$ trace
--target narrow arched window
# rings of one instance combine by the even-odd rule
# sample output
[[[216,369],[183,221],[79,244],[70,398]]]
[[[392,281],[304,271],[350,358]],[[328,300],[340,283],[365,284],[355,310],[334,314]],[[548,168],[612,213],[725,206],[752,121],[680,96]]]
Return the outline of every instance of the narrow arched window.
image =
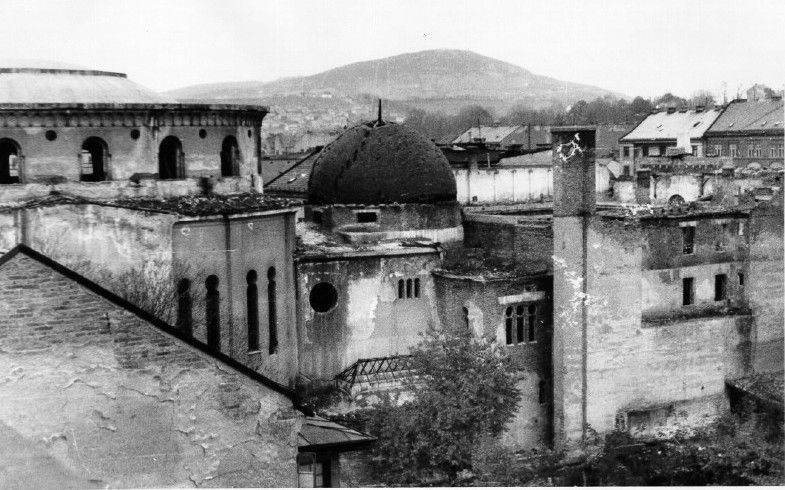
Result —
[[[414,297],[419,299],[420,295],[420,279],[415,277],[414,282]]]
[[[514,343],[513,334],[513,307],[507,307],[505,311],[505,342],[507,345],[511,345]]]
[[[398,282],[398,298],[400,299],[404,299],[405,297],[405,281],[401,278]]]
[[[277,330],[277,310],[276,273],[275,267],[270,267],[267,274],[268,280],[268,288],[269,326],[269,353],[274,354],[277,350],[278,345]]]
[[[190,289],[191,285],[191,281],[188,279],[181,279],[177,286],[177,296],[178,304],[176,325],[178,329],[189,335],[192,335],[193,324],[192,317],[192,301]]]
[[[248,351],[259,351],[259,329],[257,273],[255,270],[250,270],[246,276],[247,285],[246,292],[247,321]]]
[[[523,305],[518,305],[516,308],[515,321],[516,319],[516,343],[523,342],[525,338],[524,333],[524,324],[525,322],[524,309]]]
[[[412,295],[413,283],[412,279],[407,279],[406,282],[406,297],[411,299]]]
[[[214,275],[209,275],[205,282],[206,291],[205,300],[205,316],[207,335],[207,345],[212,348],[220,351],[220,294],[218,290],[219,281],[218,277]]]
[[[528,342],[532,342],[536,341],[536,334],[537,318],[536,305],[530,304],[527,310],[528,316],[527,320],[528,326]]]

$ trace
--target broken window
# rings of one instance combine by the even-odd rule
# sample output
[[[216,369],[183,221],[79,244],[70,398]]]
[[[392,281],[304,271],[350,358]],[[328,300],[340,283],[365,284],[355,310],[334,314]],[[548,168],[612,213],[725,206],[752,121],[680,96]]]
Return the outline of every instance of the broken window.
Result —
[[[246,276],[247,285],[246,294],[247,320],[248,351],[259,351],[259,330],[257,272],[251,269]]]
[[[521,343],[531,343],[536,342],[536,327],[537,323],[536,308],[534,304],[527,305],[523,304],[519,304],[515,306],[508,306],[505,310],[505,343],[508,345],[513,345]]]
[[[690,277],[691,278],[683,278],[683,305],[686,306],[694,304],[694,278]]]
[[[681,228],[682,234],[683,254],[694,254],[694,248],[695,226],[685,226]]]
[[[715,294],[714,301],[723,301],[726,299],[727,291],[727,274],[716,274],[715,277]]]

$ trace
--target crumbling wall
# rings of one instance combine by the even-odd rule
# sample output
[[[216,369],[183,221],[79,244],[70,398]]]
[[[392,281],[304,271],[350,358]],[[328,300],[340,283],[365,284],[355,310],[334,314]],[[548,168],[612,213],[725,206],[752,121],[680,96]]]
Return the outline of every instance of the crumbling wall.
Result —
[[[297,437],[303,416],[294,410],[290,398],[241,374],[209,356],[159,330],[148,323],[21,253],[0,267],[0,289],[5,299],[0,305],[0,369],[6,376],[0,387],[0,420],[15,442],[58,464],[80,486],[141,487],[190,487],[194,486],[241,487],[296,486]],[[19,469],[0,461],[0,481]],[[24,484],[35,488],[40,482],[36,474]]]

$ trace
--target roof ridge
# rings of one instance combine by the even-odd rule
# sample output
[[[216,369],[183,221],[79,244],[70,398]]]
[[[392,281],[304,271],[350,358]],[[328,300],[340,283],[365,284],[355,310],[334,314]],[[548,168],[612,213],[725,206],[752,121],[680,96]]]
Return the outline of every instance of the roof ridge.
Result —
[[[83,287],[149,323],[165,334],[173,337],[226,365],[241,374],[285,396],[291,400],[295,408],[307,415],[312,415],[312,411],[298,403],[296,395],[293,390],[270,379],[236,360],[221,352],[211,349],[207,345],[184,333],[155,316],[133,304],[62,264],[24,244],[19,243],[0,258],[0,268],[21,253],[52,269]]]

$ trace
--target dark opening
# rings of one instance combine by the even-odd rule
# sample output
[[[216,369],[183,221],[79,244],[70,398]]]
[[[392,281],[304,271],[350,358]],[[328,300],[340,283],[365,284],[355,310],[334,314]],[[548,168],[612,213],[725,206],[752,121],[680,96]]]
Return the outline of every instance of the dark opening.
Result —
[[[515,312],[516,328],[516,342],[522,342],[526,338],[524,333],[525,329],[525,324],[524,305],[518,305]]]
[[[338,296],[335,287],[329,283],[323,282],[315,285],[312,289],[309,296],[309,301],[312,308],[317,312],[323,313],[331,310],[337,303]]]
[[[133,140],[137,140],[140,136],[140,131],[137,129],[132,129],[130,132],[130,136]]]
[[[546,384],[544,380],[540,380],[538,384],[538,401],[541,405],[542,404],[546,403],[547,398],[546,393]]]
[[[240,158],[239,147],[236,138],[230,135],[224,138],[220,155],[221,163],[221,175],[225,177],[239,175],[239,164]]]
[[[207,131],[204,129],[200,129],[198,133],[199,137],[202,139],[206,138],[207,135]]]
[[[742,286],[744,285],[744,274],[742,273],[738,273],[738,277],[739,285]]]
[[[107,144],[101,138],[95,137],[90,137],[83,142],[80,158],[80,180],[85,181],[103,181],[106,177],[106,162],[108,154]]]
[[[159,179],[175,179],[184,177],[183,158],[182,146],[180,140],[173,136],[167,136],[160,144],[158,157],[159,163]]]
[[[694,278],[683,278],[683,305],[692,305],[694,302]]]
[[[0,139],[0,184],[20,183],[19,172],[19,166],[20,146],[13,140],[5,138]]]
[[[694,248],[695,226],[686,226],[681,228],[682,232],[683,250],[683,254],[690,254],[694,253]]]
[[[507,307],[505,311],[505,341],[506,345],[511,345],[514,343],[513,338],[513,321],[512,314],[513,310],[512,307]]]
[[[178,298],[177,320],[176,325],[178,329],[192,336],[193,325],[192,314],[192,299],[190,291],[191,283],[190,279],[183,279],[179,281],[177,288]]]
[[[218,290],[219,278],[214,275],[209,275],[205,281],[206,293],[205,315],[207,334],[207,343],[209,347],[220,350],[220,294]]]
[[[250,270],[246,276],[247,286],[246,293],[247,321],[248,351],[259,351],[259,329],[257,273],[255,270]]]
[[[275,275],[276,277],[276,271],[275,267],[270,267],[267,272],[268,282],[268,288],[269,322],[268,326],[269,330],[269,354],[274,354],[277,350],[278,345],[277,332],[277,298]]]
[[[47,130],[45,133],[45,138],[49,141],[53,141],[57,139],[57,135],[56,131],[52,130]]]
[[[312,215],[312,219],[314,223],[318,224],[322,224],[323,220],[323,212],[321,211],[313,211]]]
[[[358,223],[370,223],[377,222],[378,217],[376,212],[358,212],[356,215],[356,219]]]
[[[463,318],[466,330],[466,332],[470,330],[469,311],[467,307],[463,307],[462,310]]]
[[[420,296],[420,280],[421,279],[418,278],[414,279],[414,296],[415,298],[419,298]]]
[[[536,318],[536,305],[532,304],[528,306],[528,316],[527,320],[528,326],[528,341],[533,343],[536,339],[536,327],[537,323]]]
[[[404,299],[405,297],[405,281],[402,279],[398,281],[398,298],[400,299]]]
[[[715,301],[723,301],[726,299],[727,279],[727,275],[723,274],[715,275]]]
[[[412,283],[412,279],[407,279],[406,282],[406,296],[407,298],[411,298],[412,296],[412,289],[413,284]]]
[[[681,196],[677,194],[676,194],[672,196],[671,196],[668,201],[668,206],[672,207],[676,207],[684,205],[686,203],[685,199]]]

